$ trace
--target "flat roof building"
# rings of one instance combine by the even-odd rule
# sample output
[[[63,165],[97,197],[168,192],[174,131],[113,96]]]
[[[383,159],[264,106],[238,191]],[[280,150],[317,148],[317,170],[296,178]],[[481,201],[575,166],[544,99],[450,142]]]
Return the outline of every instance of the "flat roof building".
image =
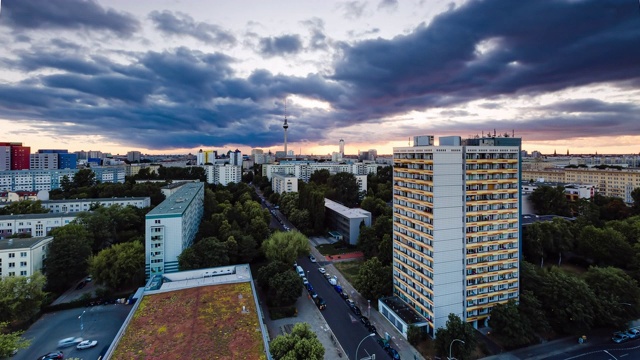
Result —
[[[178,271],[178,257],[183,250],[191,246],[197,232],[203,213],[204,191],[204,184],[200,182],[185,183],[178,190],[149,212],[145,218],[145,270],[148,277]]]
[[[272,176],[272,190],[276,193],[281,194],[287,192],[298,192],[298,179],[294,176],[296,175],[288,174],[274,173]]]
[[[371,213],[365,210],[358,208],[349,208],[341,204],[326,198],[325,199],[326,218],[331,228],[339,232],[342,236],[344,241],[352,245],[356,245],[360,234],[360,226],[363,222],[365,226],[371,226]]]
[[[41,271],[43,267],[43,262],[47,255],[48,251],[48,246],[54,239],[50,236],[44,237],[20,238],[4,239],[0,240],[0,277],[13,276],[30,276],[37,272]]]
[[[52,230],[58,227],[63,226],[68,224],[76,218],[76,214],[65,214],[44,213],[40,214],[0,215],[0,239],[16,234],[30,234],[34,237],[39,237],[46,236]]]

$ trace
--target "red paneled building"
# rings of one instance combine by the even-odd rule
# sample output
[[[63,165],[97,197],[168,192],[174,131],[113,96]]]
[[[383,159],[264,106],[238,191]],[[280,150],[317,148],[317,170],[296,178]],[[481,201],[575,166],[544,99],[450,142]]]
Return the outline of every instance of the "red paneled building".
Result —
[[[0,142],[0,147],[10,147],[10,170],[30,170],[30,147],[26,146],[22,146],[22,142]]]

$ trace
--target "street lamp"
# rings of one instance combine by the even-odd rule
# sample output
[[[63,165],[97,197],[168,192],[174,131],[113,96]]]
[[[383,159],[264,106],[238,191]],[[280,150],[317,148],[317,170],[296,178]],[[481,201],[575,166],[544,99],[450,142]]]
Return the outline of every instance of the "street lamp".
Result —
[[[82,339],[83,335],[83,328],[84,330],[83,321],[83,315],[84,315],[86,311],[83,311],[81,315],[78,317],[80,320],[81,337]]]
[[[357,356],[359,348],[363,341],[367,339],[368,337],[372,337],[376,335],[375,333],[370,333],[361,340],[357,347],[354,360],[357,360],[358,357]]]
[[[453,343],[457,341],[463,343],[461,344],[465,344],[466,343],[462,340],[458,339],[453,339],[450,344],[449,355],[448,359],[451,360],[455,359],[452,356],[452,347]]]

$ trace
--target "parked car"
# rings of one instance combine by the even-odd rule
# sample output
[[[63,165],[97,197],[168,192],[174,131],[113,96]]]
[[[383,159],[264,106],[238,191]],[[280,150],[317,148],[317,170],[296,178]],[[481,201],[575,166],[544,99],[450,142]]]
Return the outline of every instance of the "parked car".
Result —
[[[309,291],[313,291],[314,290],[313,286],[309,283],[308,283],[305,285],[307,290]]]
[[[340,295],[343,299],[347,300],[349,299],[349,295],[344,291],[340,293]]]
[[[326,272],[325,268],[321,267],[319,269],[318,267],[318,271],[322,274],[325,274]]]
[[[313,299],[315,303],[320,310],[322,310],[326,309],[326,303],[322,298],[318,296],[319,297],[317,297]]]
[[[613,334],[612,338],[611,338],[613,342],[618,343],[620,343],[628,341],[630,338],[625,333],[619,332],[617,332]]]
[[[336,285],[335,284],[334,289],[337,293],[341,293],[343,290],[341,286],[340,285]]]
[[[376,334],[378,333],[376,327],[372,325],[368,326],[367,328],[370,333],[374,333]]]
[[[356,305],[354,301],[350,299],[347,299],[346,301],[347,305],[351,308],[355,307]]]
[[[640,330],[636,328],[633,328],[628,330],[624,333],[631,339],[634,339],[640,337]]]
[[[325,279],[329,280],[331,277],[332,276],[328,273],[323,273],[323,276],[324,274]]]
[[[91,276],[87,276],[89,277],[86,277],[84,281],[87,282],[87,283],[92,281],[92,277]]]
[[[91,348],[96,346],[98,342],[95,340],[85,340],[81,342],[75,347],[79,350]]]
[[[309,295],[313,298],[316,298],[318,296],[316,292],[312,290],[308,291]]]
[[[387,350],[385,349],[390,347],[390,345],[386,339],[382,338],[377,338],[376,342],[386,351]]]
[[[315,263],[317,261],[315,257],[313,255],[309,255],[309,260],[313,263]]]
[[[86,284],[84,280],[82,281],[77,285],[75,289],[78,290],[79,290],[85,287]]]
[[[83,341],[83,339],[79,337],[70,337],[60,340],[58,343],[58,347],[61,348],[72,346],[74,346]]]
[[[333,286],[337,285],[338,280],[337,276],[333,276],[328,279],[329,284],[333,285]]]
[[[362,313],[359,307],[357,306],[353,306],[355,307],[351,307],[351,309],[356,316],[361,316],[362,314]]]
[[[394,348],[390,347],[389,347],[385,349],[387,353],[391,356],[391,358],[395,360],[399,360],[401,359],[399,354]]]
[[[361,316],[360,321],[366,326],[364,327],[368,327],[372,325],[371,324],[369,320],[366,316]]]
[[[302,277],[303,283],[305,285],[309,285],[309,282],[307,278],[306,277]]]
[[[62,351],[58,351],[54,352],[51,352],[42,356],[37,359],[39,360],[49,360],[60,359],[64,359],[64,355]]]

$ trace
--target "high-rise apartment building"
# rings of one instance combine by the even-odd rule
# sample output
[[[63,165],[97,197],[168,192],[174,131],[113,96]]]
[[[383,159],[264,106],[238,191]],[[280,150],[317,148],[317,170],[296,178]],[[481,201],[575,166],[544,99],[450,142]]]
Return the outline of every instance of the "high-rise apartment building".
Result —
[[[11,148],[9,144],[5,143],[0,143],[0,171],[4,171],[11,170]]]
[[[519,295],[520,203],[520,155],[521,139],[506,137],[475,138],[462,141],[460,137],[441,137],[439,146],[435,146],[431,137],[418,137],[412,147],[394,147],[393,196],[393,298],[381,299],[379,304],[383,315],[405,335],[410,323],[423,328],[433,337],[437,328],[444,327],[449,314],[453,313],[476,327],[489,316],[492,307],[512,299],[517,300]],[[399,303],[405,304],[399,312]],[[413,312],[412,316],[407,315],[407,311]]]
[[[30,147],[26,146],[22,146],[22,143],[10,143],[11,159],[11,170],[29,170],[30,162]]]
[[[141,160],[141,152],[139,151],[131,151],[127,152],[127,160],[130,162],[140,162]]]
[[[30,155],[30,169],[35,170],[44,170],[57,169],[59,168],[58,157],[58,153],[38,153]]]

